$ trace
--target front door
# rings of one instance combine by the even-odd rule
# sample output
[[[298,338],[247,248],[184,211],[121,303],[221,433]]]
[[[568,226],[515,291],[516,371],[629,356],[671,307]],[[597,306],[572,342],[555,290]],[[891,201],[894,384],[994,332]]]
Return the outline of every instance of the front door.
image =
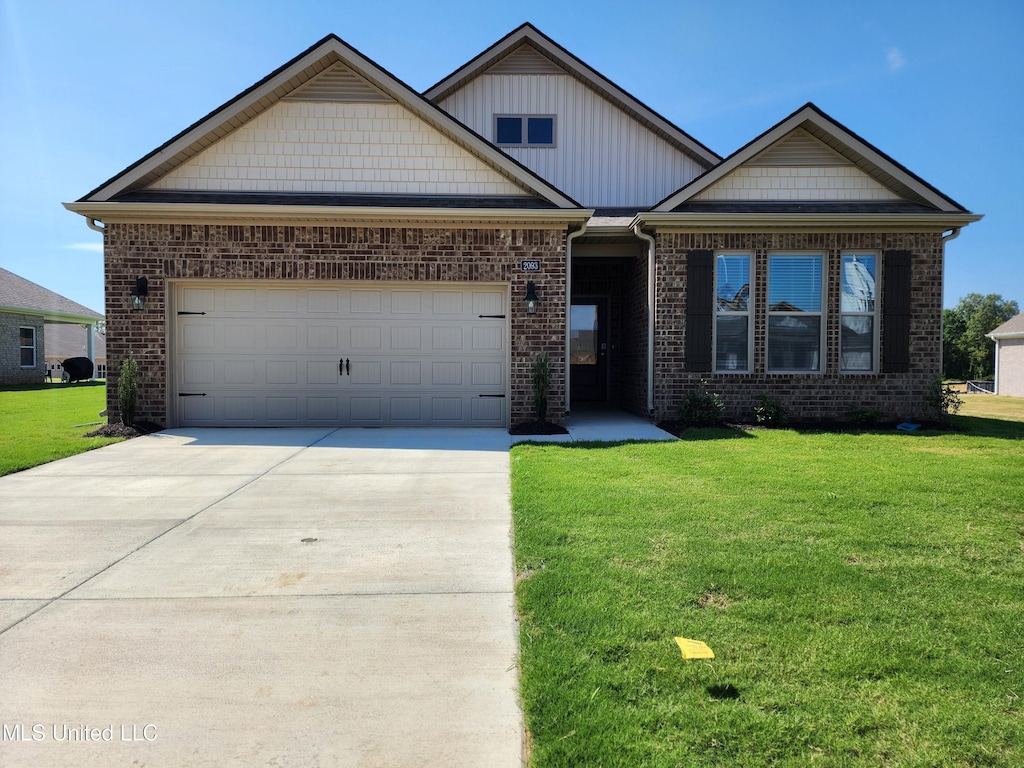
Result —
[[[570,316],[570,402],[606,402],[608,397],[608,343],[607,324],[608,300],[604,297],[585,297],[573,299]]]

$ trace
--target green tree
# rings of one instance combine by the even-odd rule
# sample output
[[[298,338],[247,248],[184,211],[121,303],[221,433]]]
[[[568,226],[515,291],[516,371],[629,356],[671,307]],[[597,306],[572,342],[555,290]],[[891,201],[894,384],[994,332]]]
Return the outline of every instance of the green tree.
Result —
[[[984,336],[1020,312],[1017,302],[1004,300],[1001,295],[972,293],[962,297],[956,307],[943,312],[943,333],[944,377],[955,379],[981,379],[992,378],[994,374],[994,342]]]

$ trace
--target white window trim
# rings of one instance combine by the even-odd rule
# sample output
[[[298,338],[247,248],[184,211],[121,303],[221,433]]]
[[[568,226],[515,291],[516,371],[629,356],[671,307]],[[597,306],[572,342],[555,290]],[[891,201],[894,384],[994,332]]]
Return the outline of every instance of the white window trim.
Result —
[[[839,266],[840,270],[839,283],[839,301],[838,305],[839,321],[839,357],[838,364],[840,373],[847,375],[872,375],[880,372],[880,312],[881,302],[879,293],[880,255],[877,251],[863,250],[845,250],[840,253]],[[870,312],[844,312],[842,308],[842,296],[843,262],[846,257],[856,257],[858,256],[872,256],[875,260],[875,281],[874,310]],[[847,316],[865,316],[873,318],[872,366],[871,370],[851,369],[842,368],[842,319]]]
[[[495,144],[500,147],[519,148],[557,148],[557,116],[553,114],[527,114],[505,113],[494,113],[492,121],[492,127]],[[528,118],[548,118],[552,120],[552,144],[533,144],[528,142]],[[498,141],[497,122],[499,118],[519,118],[522,122],[522,133],[523,141],[519,143],[503,143]]]
[[[766,267],[767,279],[765,285],[765,293],[766,299],[764,333],[765,333],[764,362],[766,372],[770,374],[783,374],[813,376],[824,376],[827,366],[826,330],[827,324],[829,257],[829,252],[819,251],[778,250],[768,252]],[[820,308],[818,313],[806,312],[780,312],[771,310],[771,264],[773,256],[786,256],[804,258],[820,258],[821,264]],[[814,370],[798,369],[771,369],[770,364],[771,325],[770,321],[773,316],[782,317],[786,316],[807,317],[815,315],[819,316],[818,368]]]
[[[28,370],[36,368],[38,360],[37,353],[38,339],[37,328],[30,326],[19,326],[19,363],[22,350],[32,348],[33,362],[31,365],[20,365],[20,369]],[[21,343],[21,330],[30,330],[32,333],[32,345],[29,347]]]
[[[755,311],[753,274],[755,269],[755,255],[753,251],[731,250],[733,251],[714,251],[713,289],[715,294],[712,327],[712,371],[716,374],[750,374],[753,370],[754,342],[754,334],[753,321]],[[720,256],[745,256],[749,259],[748,264],[748,290],[747,309],[745,313],[735,312],[719,312],[717,304],[718,296],[718,260]],[[747,367],[732,369],[718,367],[718,318],[723,317],[738,317],[745,315],[747,319]]]

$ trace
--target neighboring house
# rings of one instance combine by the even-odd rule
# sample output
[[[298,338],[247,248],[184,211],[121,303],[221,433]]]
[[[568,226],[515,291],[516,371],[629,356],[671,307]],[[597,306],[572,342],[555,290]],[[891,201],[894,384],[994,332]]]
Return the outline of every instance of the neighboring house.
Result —
[[[1024,313],[1020,313],[985,335],[995,341],[995,394],[1019,397],[1024,397]]]
[[[702,379],[723,396],[729,416],[748,416],[761,394],[779,396],[794,419],[844,418],[852,405],[880,410],[895,418],[924,413],[929,382],[940,373],[944,242],[980,219],[809,103],[724,160],[527,23],[421,95],[332,34],[68,207],[104,231],[110,365],[133,352],[139,361],[138,418],[169,425],[511,425],[532,419],[532,364],[540,352],[551,362],[550,417],[559,422],[571,408],[595,401],[660,420]]]
[[[84,329],[81,325],[53,324],[46,322],[44,330],[46,343],[45,356],[48,379],[61,380],[63,373],[62,361],[76,357],[90,357],[89,337],[90,329],[92,334],[92,349],[95,379],[106,379],[106,345],[105,334],[96,326]]]
[[[52,324],[70,324],[81,333],[85,348],[73,356],[86,356],[95,361],[94,351],[87,331],[79,326],[83,325],[94,329],[103,316],[75,302],[0,267],[0,385],[42,383],[47,377],[45,329]]]

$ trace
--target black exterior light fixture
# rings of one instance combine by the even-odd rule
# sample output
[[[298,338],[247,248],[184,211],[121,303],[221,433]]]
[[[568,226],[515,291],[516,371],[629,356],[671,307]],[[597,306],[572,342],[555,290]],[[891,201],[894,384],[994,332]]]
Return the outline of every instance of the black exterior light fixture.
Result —
[[[130,292],[131,304],[132,311],[142,311],[145,306],[145,298],[148,294],[148,281],[146,277],[141,276],[136,278],[135,285]]]
[[[526,313],[529,315],[533,315],[537,314],[540,298],[537,293],[536,287],[534,281],[529,281],[527,284],[526,297]]]

